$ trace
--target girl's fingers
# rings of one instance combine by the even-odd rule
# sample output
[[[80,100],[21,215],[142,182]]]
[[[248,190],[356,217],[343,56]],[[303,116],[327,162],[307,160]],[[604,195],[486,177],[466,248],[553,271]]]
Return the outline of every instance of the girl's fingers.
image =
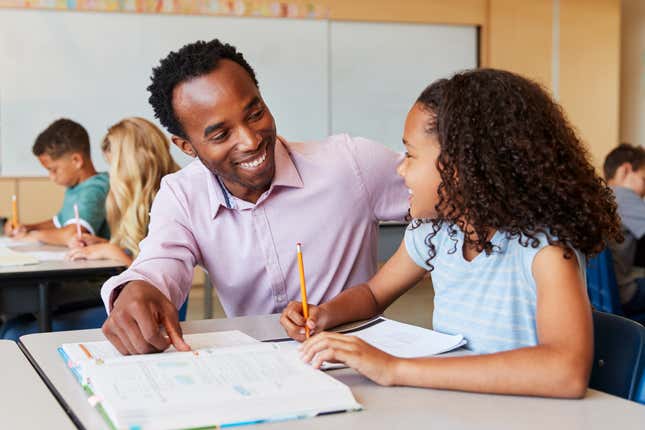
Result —
[[[284,313],[279,320],[281,324],[285,330],[288,336],[298,341],[303,341],[305,337],[304,333],[300,333],[301,327],[295,325]]]
[[[73,261],[82,260],[87,258],[87,256],[84,248],[79,248],[71,251],[66,255],[68,255],[70,260]]]
[[[311,306],[309,309],[309,317],[306,323],[310,330],[317,328],[320,314],[320,308],[316,306]]]
[[[328,349],[334,349],[353,350],[354,340],[350,336],[334,333],[328,333],[326,332],[309,338],[301,347],[301,358],[306,362],[311,362],[317,354]]]
[[[302,314],[302,308],[298,309],[297,308],[296,306],[292,306],[288,309],[287,314],[288,318],[295,324],[301,327],[303,327],[305,323],[305,320],[303,315]]]
[[[351,357],[351,353],[343,349],[337,349],[332,348],[319,352],[314,358],[311,363],[312,367],[319,369],[324,362],[340,362],[344,363]]]
[[[294,302],[290,302],[285,309],[282,314],[280,318],[280,323],[284,328],[288,336],[298,341],[303,341],[305,338],[303,325],[298,325],[294,319],[294,312],[297,314],[296,310],[298,303]],[[300,316],[300,317],[304,324],[304,319]]]

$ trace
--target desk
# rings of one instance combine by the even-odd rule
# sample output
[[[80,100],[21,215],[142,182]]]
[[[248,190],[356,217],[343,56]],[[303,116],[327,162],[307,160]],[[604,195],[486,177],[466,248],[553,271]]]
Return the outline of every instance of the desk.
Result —
[[[55,288],[65,282],[86,280],[90,278],[106,279],[119,273],[125,268],[121,263],[110,260],[82,261],[44,261],[38,264],[23,266],[0,267],[0,311],[16,313],[25,313],[38,312],[40,328],[43,332],[51,331],[51,315],[52,297],[55,293]],[[59,252],[67,248],[35,244],[22,246],[15,250],[22,252]]]
[[[3,370],[1,374],[0,407],[1,427],[8,429],[73,429],[74,425],[14,341],[0,340],[0,365]]]
[[[645,406],[590,389],[584,400],[565,400],[478,394],[415,388],[378,386],[350,369],[339,369],[328,373],[351,387],[356,398],[366,409],[360,412],[332,415],[305,420],[265,424],[252,428],[265,429],[368,429],[373,430],[402,428],[407,429],[421,428],[447,430],[457,429],[498,430],[510,429],[563,430],[592,429],[642,430],[645,420]],[[56,348],[63,343],[105,339],[99,330],[79,331],[26,335],[20,341],[81,426],[87,429],[107,429],[107,425],[96,411],[89,406],[84,392],[56,352]],[[238,329],[260,340],[265,340],[283,337],[284,333],[279,324],[279,315],[182,322],[183,333],[194,333]]]

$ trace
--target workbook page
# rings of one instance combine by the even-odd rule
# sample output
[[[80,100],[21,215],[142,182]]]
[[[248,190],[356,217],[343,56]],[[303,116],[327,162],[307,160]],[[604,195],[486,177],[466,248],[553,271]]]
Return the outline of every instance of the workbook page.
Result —
[[[232,348],[209,348],[194,352],[132,356],[125,357],[102,364],[92,362],[87,369],[90,386],[117,428],[137,426],[144,428],[181,428],[239,423],[248,421],[285,419],[312,416],[317,413],[360,408],[347,387],[333,378],[302,363],[295,352],[281,350],[276,344],[262,343]]]
[[[345,334],[358,337],[373,346],[393,356],[404,358],[426,357],[439,354],[453,350],[463,346],[466,342],[462,335],[449,335],[421,327],[403,323],[385,318],[380,317],[374,320],[369,321],[354,328],[338,331]],[[293,341],[281,341],[276,342],[281,348],[286,349],[296,350],[301,343]],[[321,369],[328,370],[346,367],[341,363],[332,363],[324,362]]]
[[[450,335],[384,318],[382,322],[352,333],[371,345],[392,355],[403,358],[423,357],[443,353],[452,350],[464,345],[465,341],[462,335]]]
[[[253,344],[260,342],[238,330],[225,331],[193,334],[188,334],[183,336],[184,340],[190,345],[192,350],[198,350],[203,348],[216,347],[226,347]],[[62,346],[63,351],[67,354],[67,358],[76,364],[93,359],[100,359],[104,361],[124,356],[108,341],[96,341],[94,342],[88,342],[64,344]],[[177,352],[173,346],[172,346],[163,353]]]

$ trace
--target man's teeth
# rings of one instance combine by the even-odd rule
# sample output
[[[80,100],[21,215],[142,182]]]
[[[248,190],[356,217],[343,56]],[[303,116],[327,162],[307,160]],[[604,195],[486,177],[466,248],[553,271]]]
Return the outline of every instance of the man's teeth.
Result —
[[[245,168],[253,168],[258,166],[265,161],[267,153],[266,154],[266,150],[260,157],[254,160],[253,161],[240,163],[241,166]]]

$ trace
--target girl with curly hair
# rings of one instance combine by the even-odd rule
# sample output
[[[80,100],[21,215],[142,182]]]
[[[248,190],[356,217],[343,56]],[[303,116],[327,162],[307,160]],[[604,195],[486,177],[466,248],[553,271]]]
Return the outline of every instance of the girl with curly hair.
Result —
[[[369,282],[349,288],[332,300],[317,307],[309,305],[309,320],[303,319],[300,303],[289,303],[280,320],[290,337],[304,341],[304,324],[314,333],[350,321],[370,318],[383,312],[388,306],[430,272],[435,290],[433,328],[441,332],[464,335],[474,356],[404,359],[391,356],[352,336],[324,332],[311,337],[301,346],[303,360],[317,367],[324,361],[341,361],[382,385],[407,385],[469,391],[561,397],[582,397],[586,391],[593,355],[593,329],[585,279],[585,259],[601,251],[609,240],[621,238],[620,226],[612,193],[589,162],[589,155],[558,106],[538,84],[507,71],[484,69],[460,73],[447,80],[438,80],[423,91],[406,118],[403,140],[408,154],[398,170],[410,190],[410,212],[413,220],[398,251]]]

